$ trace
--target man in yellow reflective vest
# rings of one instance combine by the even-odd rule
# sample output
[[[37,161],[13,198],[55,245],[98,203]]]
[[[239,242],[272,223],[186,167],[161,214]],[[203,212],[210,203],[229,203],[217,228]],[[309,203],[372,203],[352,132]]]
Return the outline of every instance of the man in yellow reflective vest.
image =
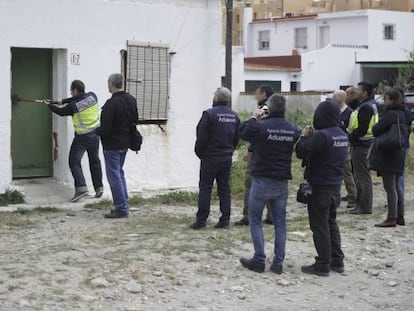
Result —
[[[75,193],[71,201],[76,202],[88,195],[88,190],[84,176],[81,163],[84,153],[88,153],[90,171],[94,188],[96,193],[95,197],[100,198],[103,194],[102,171],[99,155],[99,136],[95,133],[100,124],[99,117],[99,107],[97,101],[97,96],[92,92],[85,93],[85,87],[83,82],[79,80],[74,80],[71,85],[70,90],[72,97],[58,101],[45,101],[48,105],[51,111],[61,116],[72,116],[72,120],[75,132],[75,136],[71,146],[69,157],[69,165],[74,179],[75,189]]]
[[[354,177],[357,188],[357,197],[355,209],[351,210],[351,214],[359,215],[360,214],[372,214],[373,190],[372,180],[369,168],[368,156],[374,137],[372,133],[372,129],[379,119],[377,107],[374,98],[373,100],[374,86],[370,83],[362,80],[358,85],[357,91],[359,102],[351,115],[348,129],[349,137],[351,144],[351,154],[354,171]]]

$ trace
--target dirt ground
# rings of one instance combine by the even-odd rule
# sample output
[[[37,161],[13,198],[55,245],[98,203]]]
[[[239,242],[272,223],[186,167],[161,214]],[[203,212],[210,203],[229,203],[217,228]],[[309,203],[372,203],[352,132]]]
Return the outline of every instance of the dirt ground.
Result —
[[[216,310],[414,310],[414,191],[414,183],[410,182],[407,192],[407,226],[388,229],[374,228],[374,223],[382,219],[385,213],[383,192],[380,183],[375,186],[375,212],[371,216],[350,216],[342,206],[338,218],[343,233],[343,248],[346,255],[346,274],[332,273],[328,279],[304,275],[300,271],[300,265],[312,263],[315,253],[307,221],[306,209],[294,202],[294,194],[292,190],[288,211],[288,238],[285,271],[281,276],[271,273],[258,274],[242,269],[238,261],[239,257],[253,255],[248,227],[217,230],[211,229],[218,216],[216,206],[207,229],[197,232],[189,231],[188,226],[193,219],[195,208],[175,206],[141,206],[134,208],[129,219],[107,220],[102,218],[103,210],[79,208],[38,208],[28,211],[0,213],[0,310]],[[269,262],[272,258],[272,228],[265,226]],[[240,217],[241,207],[236,205],[233,211],[233,221]]]

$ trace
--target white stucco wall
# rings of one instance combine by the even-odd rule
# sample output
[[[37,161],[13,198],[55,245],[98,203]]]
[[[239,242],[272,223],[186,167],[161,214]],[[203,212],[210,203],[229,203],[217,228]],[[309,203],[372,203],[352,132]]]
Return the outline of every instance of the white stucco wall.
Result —
[[[367,45],[369,44],[368,18],[367,11],[358,11],[358,13],[353,12],[352,15],[347,12],[343,12],[319,14],[317,19],[318,41],[318,48],[320,47],[319,42],[321,40],[320,35],[320,27],[327,26],[329,27],[330,37],[330,41],[329,43],[345,45]]]
[[[354,85],[360,78],[360,72],[359,67],[355,62],[355,50],[347,48],[335,48],[330,45],[326,47],[318,50],[303,54],[302,59],[301,88],[302,91],[317,90],[336,90],[342,85]]]
[[[106,83],[109,74],[120,71],[120,50],[125,49],[127,40],[169,44],[171,50],[176,52],[171,61],[170,100],[169,120],[163,131],[156,125],[140,126],[145,142],[142,152],[137,156],[130,152],[128,156],[125,169],[130,190],[190,187],[197,186],[199,163],[193,152],[196,125],[203,110],[210,106],[213,92],[220,84],[220,79],[223,74],[223,56],[221,44],[221,9],[219,0],[134,0],[63,0],[59,1],[49,0],[34,1],[30,0],[2,0],[0,4],[1,43],[0,48],[0,101],[3,105],[0,121],[0,144],[2,148],[0,155],[0,191],[5,189],[11,183],[10,128],[11,113],[10,104],[10,82],[11,47],[51,48],[61,50],[57,62],[58,72],[54,74],[54,96],[67,96],[70,83],[73,79],[80,79],[85,82],[87,89],[96,92],[101,106],[109,96]],[[73,134],[70,120],[54,117],[54,131],[59,132],[59,159],[54,166],[55,176],[62,180],[71,182],[67,161],[68,147]],[[80,66],[71,65],[67,56],[73,53],[80,53]],[[84,161],[84,172],[88,171],[87,161]]]
[[[364,51],[359,52],[357,60],[360,62],[403,62],[408,60],[409,54],[414,48],[414,13],[400,12],[379,11],[371,10],[369,15],[368,34],[369,39],[368,41],[369,49]],[[395,40],[384,40],[383,30],[384,24],[391,24],[395,25]]]
[[[248,43],[246,50],[246,57],[261,57],[270,56],[291,55],[294,48],[295,50],[295,28],[307,28],[307,49],[298,48],[297,50],[301,53],[314,50],[317,46],[316,17],[315,19],[295,20],[296,19],[288,20],[284,19],[279,21],[275,20],[271,22],[267,22],[263,23],[257,22],[250,23],[248,27],[248,32],[249,36]],[[259,31],[270,31],[270,48],[267,50],[259,50]]]

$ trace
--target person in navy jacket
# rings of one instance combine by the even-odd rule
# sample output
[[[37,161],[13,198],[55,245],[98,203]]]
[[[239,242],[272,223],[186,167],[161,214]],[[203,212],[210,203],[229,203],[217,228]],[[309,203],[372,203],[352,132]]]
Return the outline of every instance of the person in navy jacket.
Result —
[[[296,126],[285,119],[286,101],[283,96],[275,94],[268,99],[269,114],[266,118],[264,111],[259,109],[253,118],[243,123],[240,129],[241,138],[251,143],[252,154],[251,167],[251,174],[253,178],[249,198],[249,224],[254,247],[254,255],[252,259],[241,258],[240,262],[247,269],[261,273],[265,271],[265,263],[264,240],[262,224],[262,215],[266,202],[270,204],[275,232],[274,257],[271,270],[276,273],[281,274],[283,270],[283,264],[285,256],[286,232],[286,208],[288,196],[288,180],[292,178],[291,170],[292,154],[296,143],[299,137],[299,132]]]
[[[308,205],[309,221],[317,254],[316,261],[313,265],[302,267],[302,272],[322,276],[329,276],[331,269],[340,273],[344,272],[343,253],[341,249],[341,240],[340,231],[336,221],[336,211],[340,204],[340,191],[343,178],[348,145],[348,136],[340,127],[340,108],[332,101],[326,101],[319,104],[314,114],[313,124],[315,131],[309,127],[304,129],[300,140],[296,147],[297,157],[306,161],[306,172],[305,177],[312,187],[312,196]]]
[[[221,87],[216,90],[213,100],[213,107],[203,112],[201,119],[197,126],[197,137],[195,147],[195,153],[201,161],[199,186],[198,209],[196,220],[190,227],[195,230],[204,228],[210,212],[210,205],[211,195],[214,179],[217,182],[218,194],[220,202],[220,210],[222,215],[215,228],[229,228],[231,205],[231,198],[230,179],[232,163],[232,155],[239,142],[239,130],[240,120],[236,113],[230,108],[231,96],[231,92],[227,88]]]

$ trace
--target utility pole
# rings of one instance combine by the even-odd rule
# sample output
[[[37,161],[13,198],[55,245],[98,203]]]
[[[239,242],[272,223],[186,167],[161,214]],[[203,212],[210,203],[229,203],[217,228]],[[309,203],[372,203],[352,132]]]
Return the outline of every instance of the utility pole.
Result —
[[[232,88],[232,48],[233,26],[233,0],[226,0],[226,28],[225,61],[225,77],[224,86],[231,90]]]

